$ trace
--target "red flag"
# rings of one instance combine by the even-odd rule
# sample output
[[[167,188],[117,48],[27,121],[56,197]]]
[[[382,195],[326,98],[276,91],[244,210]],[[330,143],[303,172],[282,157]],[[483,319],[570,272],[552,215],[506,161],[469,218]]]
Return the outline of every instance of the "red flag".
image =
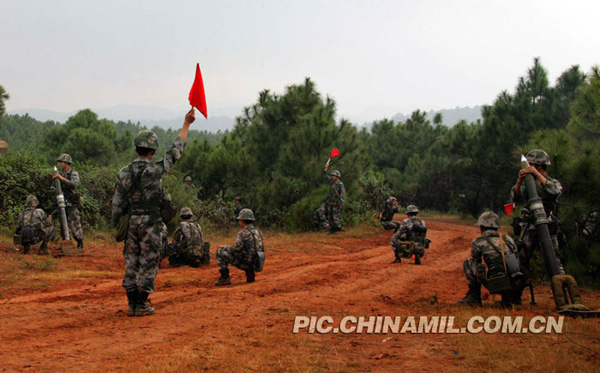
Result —
[[[508,217],[510,217],[512,214],[514,210],[513,204],[511,203],[504,205],[505,215]]]
[[[340,155],[341,154],[339,150],[337,148],[333,148],[331,152],[330,159]]]
[[[190,105],[196,108],[207,118],[207,109],[203,81],[200,69],[198,63],[197,65],[195,79],[190,91],[189,95],[189,99]]]

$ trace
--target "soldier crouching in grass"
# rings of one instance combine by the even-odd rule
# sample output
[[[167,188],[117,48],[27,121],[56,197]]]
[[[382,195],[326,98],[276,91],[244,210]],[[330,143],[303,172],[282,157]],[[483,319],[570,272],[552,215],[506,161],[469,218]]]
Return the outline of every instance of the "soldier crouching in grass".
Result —
[[[477,224],[480,228],[481,236],[473,240],[471,246],[472,256],[464,261],[463,268],[469,289],[465,297],[456,303],[460,304],[481,306],[481,287],[482,283],[493,294],[501,294],[503,306],[520,305],[523,288],[523,280],[518,259],[518,247],[511,237],[502,234],[502,240],[498,231],[500,226],[498,215],[490,211],[480,215]]]
[[[42,209],[37,208],[39,203],[37,199],[34,195],[28,195],[25,204],[26,209],[18,216],[18,226],[15,234],[20,237],[20,242],[23,247],[23,254],[29,254],[30,246],[42,241],[41,245],[38,252],[41,255],[48,255],[47,243],[54,237],[54,226],[51,220]]]
[[[193,108],[185,115],[185,120],[176,140],[160,161],[153,162],[152,159],[158,147],[158,140],[156,134],[149,130],[140,131],[134,141],[137,157],[130,165],[121,169],[117,177],[112,205],[112,227],[119,225],[121,219],[124,215],[128,221],[124,250],[125,264],[125,273],[122,284],[126,291],[129,305],[128,316],[146,316],[154,313],[154,308],[147,303],[148,297],[154,290],[154,283],[158,270],[161,252],[166,232],[166,227],[162,219],[161,212],[163,202],[162,177],[182,155],[189,128],[195,119],[195,113]]]
[[[252,224],[255,220],[253,212],[249,209],[242,209],[237,217],[239,224],[242,228],[238,233],[234,246],[219,245],[216,254],[216,260],[220,267],[220,272],[221,276],[215,284],[217,286],[227,285],[231,284],[229,274],[228,263],[246,272],[246,281],[250,283],[255,281],[255,273],[260,271],[264,262],[264,247],[262,233]]]

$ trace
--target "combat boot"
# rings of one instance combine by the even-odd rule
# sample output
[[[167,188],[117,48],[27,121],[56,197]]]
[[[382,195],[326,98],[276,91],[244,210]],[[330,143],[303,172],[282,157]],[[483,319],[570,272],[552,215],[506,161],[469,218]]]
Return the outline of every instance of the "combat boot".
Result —
[[[127,291],[128,305],[127,317],[128,316],[136,316],[136,309],[138,298],[138,294],[137,290],[135,291]]]
[[[23,245],[23,254],[28,254],[30,250],[30,245]]]
[[[229,269],[225,269],[227,268],[223,269],[220,269],[221,276],[215,284],[215,286],[231,285],[229,274]]]
[[[330,232],[327,234],[336,234],[341,231],[341,228],[333,227],[331,229],[330,227]]]
[[[40,247],[39,248],[38,254],[41,255],[48,255],[49,253],[48,254],[47,242],[44,241]]]
[[[413,264],[417,265],[421,265],[421,264],[420,256],[419,255],[415,255],[415,263]]]
[[[76,239],[77,243],[77,249],[81,252],[85,251],[84,250],[83,243],[83,239]]]
[[[473,306],[480,306],[482,305],[481,294],[481,287],[480,283],[475,285],[469,285],[469,290],[466,295],[463,299],[458,301],[457,304],[461,304]]]
[[[145,292],[138,292],[137,300],[134,314],[136,315],[134,316],[146,316],[154,314],[155,310],[155,309],[148,304],[148,299],[149,293]]]
[[[401,258],[397,257],[396,258],[396,259],[390,263],[401,263]]]
[[[255,273],[253,269],[250,269],[246,271],[246,282],[249,283],[255,282]]]

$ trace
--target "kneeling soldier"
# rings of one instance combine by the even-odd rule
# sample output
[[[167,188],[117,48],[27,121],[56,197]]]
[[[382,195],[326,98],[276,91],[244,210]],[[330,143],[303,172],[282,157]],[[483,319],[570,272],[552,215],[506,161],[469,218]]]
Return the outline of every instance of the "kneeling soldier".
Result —
[[[393,250],[396,258],[392,263],[401,263],[401,256],[408,257],[414,255],[416,266],[421,264],[420,258],[424,256],[425,252],[425,248],[429,247],[429,242],[426,238],[427,228],[425,222],[421,219],[417,217],[419,211],[416,205],[409,205],[406,212],[407,216],[400,225],[394,234],[391,241]]]
[[[23,245],[23,253],[26,254],[29,252],[30,246],[39,242],[42,241],[39,251],[40,255],[48,255],[47,243],[54,237],[54,226],[51,220],[42,209],[36,208],[39,203],[37,199],[34,195],[28,195],[25,204],[26,208],[25,211],[20,214],[18,220],[18,226],[15,234],[20,237],[21,245]]]
[[[220,267],[220,272],[221,276],[215,284],[216,286],[229,285],[230,282],[228,263],[246,272],[246,278],[247,282],[255,282],[255,270],[261,271],[263,263],[259,264],[260,258],[264,252],[263,238],[261,232],[252,224],[255,220],[253,212],[246,208],[241,210],[237,218],[239,224],[242,228],[238,234],[234,246],[219,245],[216,254],[216,260]]]
[[[199,224],[192,220],[193,214],[189,207],[183,207],[180,211],[180,215],[181,221],[174,235],[173,243],[169,245],[167,255],[169,259],[169,264],[174,267],[184,265],[188,265],[194,267],[198,267],[202,264],[208,264],[209,258],[208,248],[204,249],[203,233]]]
[[[509,306],[513,304],[521,304],[522,284],[523,279],[520,270],[517,245],[511,237],[502,234],[502,241],[498,232],[499,226],[499,216],[493,212],[483,212],[476,223],[480,228],[481,236],[473,240],[471,245],[472,251],[472,257],[465,260],[463,266],[469,289],[465,297],[457,302],[458,304],[475,305],[482,305],[481,296],[481,287],[482,283],[493,294],[501,294],[503,306]]]

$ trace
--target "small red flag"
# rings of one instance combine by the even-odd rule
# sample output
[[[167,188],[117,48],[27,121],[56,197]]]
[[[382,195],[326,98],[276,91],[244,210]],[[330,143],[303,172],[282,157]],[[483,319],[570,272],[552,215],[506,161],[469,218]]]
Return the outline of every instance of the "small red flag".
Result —
[[[195,79],[190,91],[189,95],[189,99],[190,105],[196,108],[207,118],[207,110],[205,94],[202,76],[200,71],[199,64],[197,64]]]
[[[330,159],[340,155],[341,154],[339,150],[337,148],[333,148],[331,152]]]
[[[508,217],[510,217],[512,214],[514,210],[513,204],[511,203],[504,205],[505,215]]]

